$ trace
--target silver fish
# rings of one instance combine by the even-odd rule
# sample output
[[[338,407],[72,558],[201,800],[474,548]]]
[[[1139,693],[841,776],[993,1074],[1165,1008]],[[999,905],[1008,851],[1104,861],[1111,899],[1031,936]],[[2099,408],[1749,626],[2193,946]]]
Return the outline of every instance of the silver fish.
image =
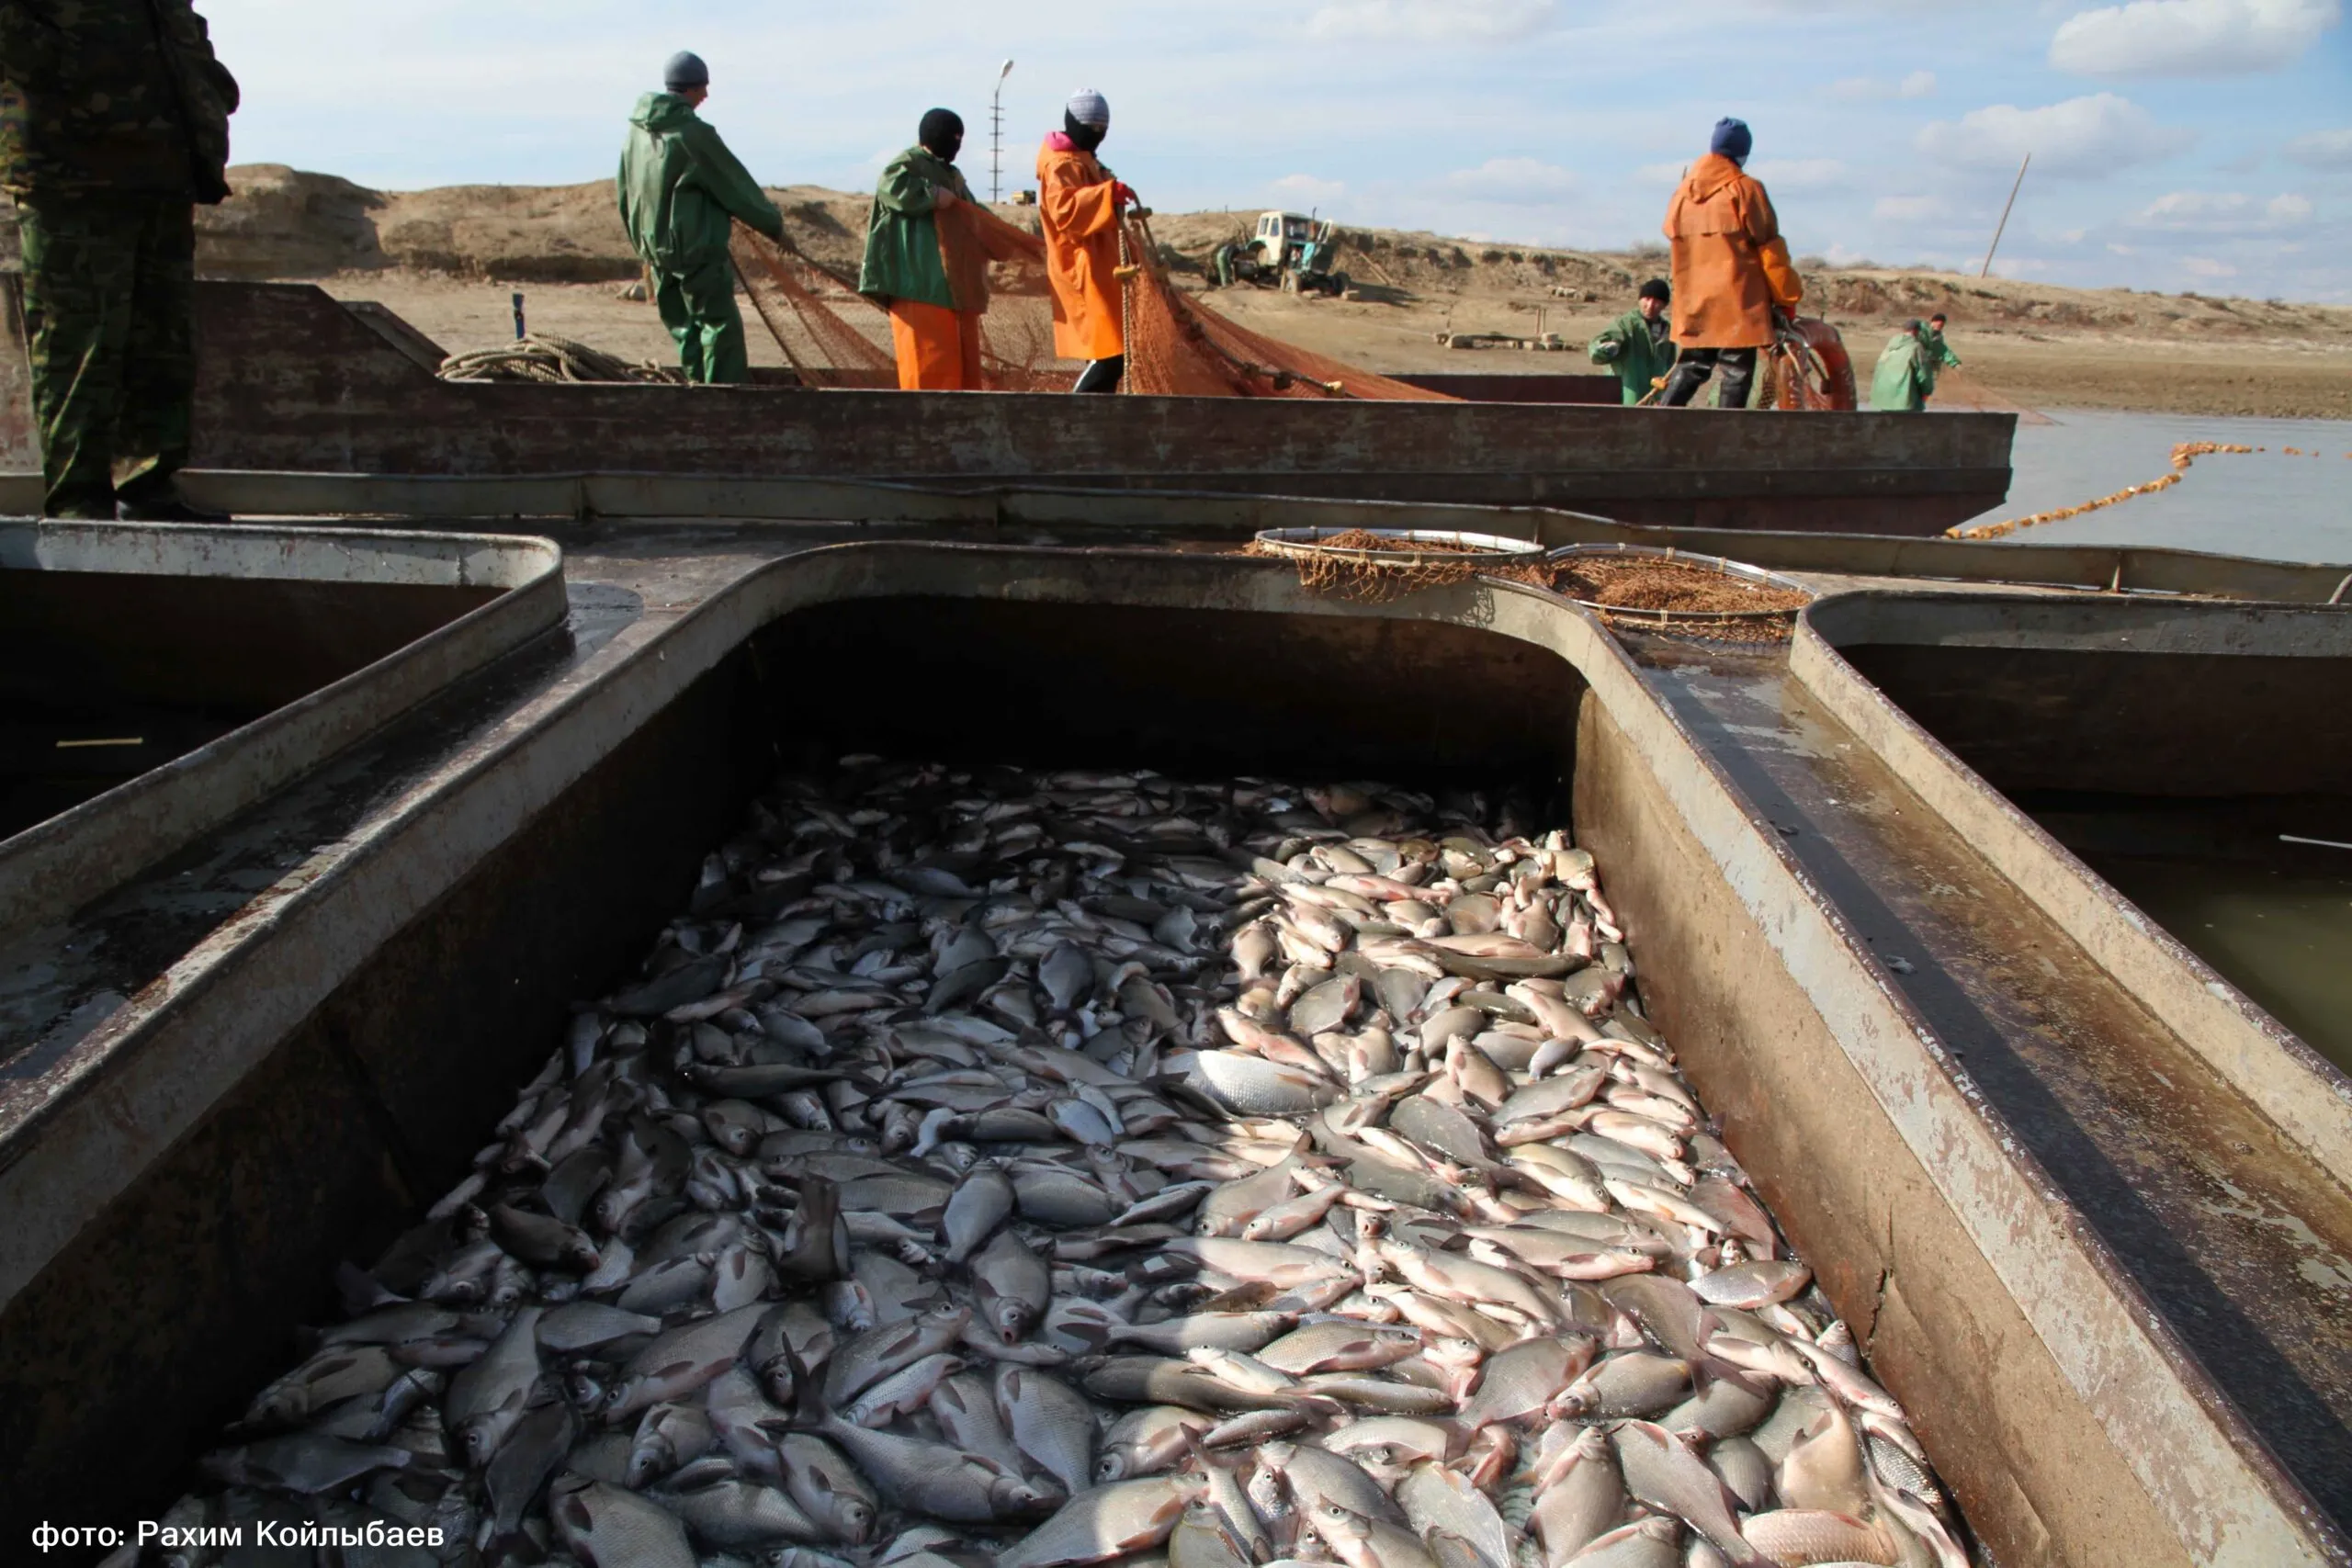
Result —
[[[1061,1482],[1071,1496],[1093,1483],[1096,1427],[1093,1409],[1087,1400],[1047,1372],[1005,1365],[995,1373],[993,1391],[995,1408],[1019,1450]]]
[[[1187,1506],[1199,1495],[1199,1482],[1157,1477],[1100,1486],[1075,1495],[1047,1521],[1019,1542],[997,1555],[998,1568],[1071,1568],[1123,1557],[1155,1547],[1168,1539]]]
[[[1011,1231],[1001,1231],[971,1262],[976,1306],[980,1316],[1008,1346],[1023,1339],[1042,1317],[1051,1299],[1051,1279],[1049,1267]]]
[[[567,1550],[589,1568],[695,1568],[697,1560],[688,1541],[684,1527],[675,1515],[617,1486],[573,1476],[558,1481],[552,1495],[549,1512],[557,1535]]]
[[[443,1416],[449,1433],[462,1443],[469,1462],[477,1467],[486,1466],[524,1416],[526,1402],[540,1375],[536,1331],[544,1309],[535,1306],[519,1308],[510,1325],[479,1359],[450,1380]]]
[[[948,1521],[980,1524],[1024,1517],[1039,1512],[1050,1503],[1050,1496],[1020,1476],[986,1459],[941,1445],[829,1419],[818,1429],[848,1454],[885,1497],[911,1511]]]

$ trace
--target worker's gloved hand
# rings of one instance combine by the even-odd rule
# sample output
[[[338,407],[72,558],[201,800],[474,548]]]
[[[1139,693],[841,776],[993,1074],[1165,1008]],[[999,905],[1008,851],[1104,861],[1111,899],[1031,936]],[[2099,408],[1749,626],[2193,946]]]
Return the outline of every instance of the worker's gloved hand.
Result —
[[[1596,363],[1609,363],[1621,355],[1623,345],[1615,342],[1601,342],[1591,345],[1590,356]]]
[[[952,209],[960,204],[961,198],[952,187],[942,186],[934,186],[934,209],[942,210]]]
[[[1140,205],[1136,193],[1123,181],[1114,181],[1113,199],[1116,208],[1124,209]]]

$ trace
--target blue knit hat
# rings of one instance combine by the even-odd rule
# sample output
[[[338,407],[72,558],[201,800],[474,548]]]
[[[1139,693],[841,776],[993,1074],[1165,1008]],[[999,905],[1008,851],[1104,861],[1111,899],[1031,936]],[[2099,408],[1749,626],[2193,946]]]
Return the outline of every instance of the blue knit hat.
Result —
[[[1067,105],[1067,114],[1080,125],[1106,130],[1112,122],[1110,107],[1102,94],[1091,88],[1081,88],[1072,95]]]
[[[709,69],[700,57],[690,51],[681,51],[671,58],[664,67],[663,83],[666,89],[675,92],[707,86],[710,81]]]
[[[1711,141],[1711,152],[1728,158],[1736,164],[1743,164],[1751,152],[1753,141],[1749,127],[1743,120],[1726,117],[1716,123]]]

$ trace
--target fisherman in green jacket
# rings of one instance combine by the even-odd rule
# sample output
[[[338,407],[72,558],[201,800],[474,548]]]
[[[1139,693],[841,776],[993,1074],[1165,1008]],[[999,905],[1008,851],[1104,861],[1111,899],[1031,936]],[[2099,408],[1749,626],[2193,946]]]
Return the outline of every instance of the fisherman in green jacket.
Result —
[[[890,162],[879,180],[871,209],[858,291],[886,309],[890,317],[899,386],[904,390],[984,390],[980,342],[980,321],[986,308],[985,272],[952,278],[947,259],[961,247],[941,231],[975,199],[963,175],[953,166],[965,137],[964,122],[952,110],[933,108],[920,122],[917,143]]]
[[[645,94],[632,115],[616,186],[621,217],[639,256],[653,270],[660,317],[677,342],[689,382],[736,383],[749,379],[748,350],[729,250],[732,222],[739,220],[775,240],[784,237],[782,215],[714,130],[694,112],[708,97],[708,67],[693,53],[679,53],[667,63],[664,92]]]
[[[1876,412],[1923,412],[1928,400],[1934,395],[1939,372],[1945,368],[1960,368],[1962,363],[1942,337],[1946,318],[1939,312],[1924,323],[1916,321],[1892,339],[1880,356],[1873,374],[1871,406]]]
[[[193,336],[196,204],[216,205],[228,196],[229,118],[239,104],[239,86],[214,55],[206,21],[184,0],[0,0],[0,184],[17,198],[32,411],[41,450],[46,514],[58,518],[213,521],[179,499],[174,478],[189,457],[196,369]],[[117,462],[130,468],[118,487]]]
[[[1636,309],[1622,316],[1591,341],[1588,353],[1593,363],[1612,367],[1621,381],[1623,403],[1636,406],[1652,394],[1658,379],[1668,375],[1676,359],[1676,348],[1670,334],[1670,287],[1664,278],[1653,278],[1640,287]]]

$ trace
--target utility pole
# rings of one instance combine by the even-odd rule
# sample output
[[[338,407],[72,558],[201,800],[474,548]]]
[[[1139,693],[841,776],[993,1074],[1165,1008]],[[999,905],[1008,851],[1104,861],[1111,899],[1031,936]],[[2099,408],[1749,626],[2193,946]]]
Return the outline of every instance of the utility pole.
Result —
[[[1980,272],[1980,278],[1988,277],[1990,265],[2002,238],[2030,162],[2030,152],[2024,159],[1990,247]]]
[[[1014,62],[1009,58],[1002,64],[992,96],[991,114],[991,203],[1001,202],[1001,167],[1002,136],[1001,91],[1003,83],[1013,67]]]

